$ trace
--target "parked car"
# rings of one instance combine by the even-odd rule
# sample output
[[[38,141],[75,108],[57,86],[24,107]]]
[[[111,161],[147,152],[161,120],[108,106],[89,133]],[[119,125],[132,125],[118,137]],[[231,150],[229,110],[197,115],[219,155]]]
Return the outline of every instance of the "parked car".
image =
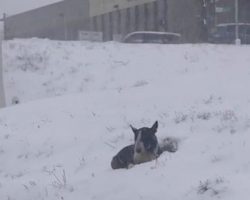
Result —
[[[122,41],[124,43],[150,43],[167,44],[173,44],[180,43],[181,37],[181,35],[177,33],[167,32],[163,32],[145,31],[135,31],[137,32],[128,33],[130,34],[126,35]]]
[[[228,23],[224,24],[218,24],[215,28],[211,33],[208,39],[209,42],[214,43],[231,44],[235,43],[235,34],[236,24],[234,23]],[[242,44],[250,44],[250,23],[239,23],[239,39],[240,39]]]

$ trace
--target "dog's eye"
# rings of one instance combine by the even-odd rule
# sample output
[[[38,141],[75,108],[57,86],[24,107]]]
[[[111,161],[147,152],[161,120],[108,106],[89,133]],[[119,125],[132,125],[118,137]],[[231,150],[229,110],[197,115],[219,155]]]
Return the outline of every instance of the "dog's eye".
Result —
[[[146,147],[146,149],[150,149],[151,148],[151,144],[147,144]]]

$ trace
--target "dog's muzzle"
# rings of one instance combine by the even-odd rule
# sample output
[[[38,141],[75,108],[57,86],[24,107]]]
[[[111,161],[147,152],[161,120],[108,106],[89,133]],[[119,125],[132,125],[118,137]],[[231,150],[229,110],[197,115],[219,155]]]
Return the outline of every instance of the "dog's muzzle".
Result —
[[[135,149],[136,153],[141,153],[142,151],[142,149],[141,148],[137,148]]]

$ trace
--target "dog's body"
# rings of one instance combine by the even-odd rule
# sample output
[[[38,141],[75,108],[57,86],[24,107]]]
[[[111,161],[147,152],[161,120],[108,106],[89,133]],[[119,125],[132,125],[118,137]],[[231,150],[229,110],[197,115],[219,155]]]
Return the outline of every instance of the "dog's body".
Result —
[[[176,145],[170,144],[170,142],[168,141],[164,141],[163,145],[159,145],[156,135],[158,124],[157,120],[151,128],[144,127],[139,129],[137,129],[131,126],[132,130],[134,133],[134,139],[135,143],[131,145],[125,147],[117,153],[117,155],[113,157],[112,161],[111,162],[111,167],[114,169],[124,168],[128,168],[133,165],[151,161],[159,157],[162,152],[165,151],[175,152],[177,149],[177,142]]]
[[[123,148],[123,149],[118,152],[116,156],[114,156],[111,162],[111,167],[114,169],[124,168],[128,168],[133,165],[134,165],[134,157],[133,159],[134,153],[134,145],[130,145]]]

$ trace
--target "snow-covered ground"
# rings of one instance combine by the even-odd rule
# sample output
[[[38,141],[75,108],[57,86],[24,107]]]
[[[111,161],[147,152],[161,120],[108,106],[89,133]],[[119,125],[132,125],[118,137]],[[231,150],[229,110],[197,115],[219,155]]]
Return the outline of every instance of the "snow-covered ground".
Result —
[[[111,200],[143,199],[198,200],[220,199],[227,200],[248,200],[250,192],[250,91],[250,46],[210,45],[206,44],[198,45],[140,45],[107,43],[66,42],[33,39],[29,40],[16,40],[5,42],[3,47],[4,55],[4,74],[7,104],[17,100],[21,103],[0,110],[0,200],[80,200],[84,199]],[[178,138],[179,148],[176,153],[164,153],[158,160],[136,166],[128,170],[111,170],[110,163],[112,158],[123,146],[133,143],[133,134],[129,127],[129,123],[136,127],[151,126],[156,120],[160,121],[157,135],[160,139],[170,136]]]

